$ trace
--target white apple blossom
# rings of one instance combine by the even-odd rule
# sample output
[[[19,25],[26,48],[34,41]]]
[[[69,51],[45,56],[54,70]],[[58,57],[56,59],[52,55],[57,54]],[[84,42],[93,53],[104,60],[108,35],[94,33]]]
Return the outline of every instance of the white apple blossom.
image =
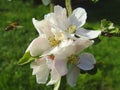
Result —
[[[52,58],[50,58],[48,59],[50,67],[51,62],[54,62],[54,68],[55,68],[57,72],[54,72],[54,74],[58,76],[56,76],[57,78],[56,83],[60,78],[62,76],[67,75],[67,79],[68,83],[72,86],[74,86],[77,79],[77,75],[78,77],[80,73],[79,65],[80,67],[82,62],[83,65],[84,66],[86,66],[82,68],[84,69],[88,65],[91,65],[91,63],[89,64],[90,61],[89,62],[90,58],[89,60],[85,60],[85,63],[83,60],[83,62],[80,61],[84,59],[80,59],[79,61],[79,58],[75,58],[75,59],[71,57],[71,55],[72,55],[76,54],[89,46],[93,44],[94,43],[86,38],[77,38],[79,39],[75,41],[71,39],[62,41],[60,45],[54,48],[48,52],[43,55],[44,56],[49,55],[47,56],[52,55],[54,55],[54,59]],[[49,84],[53,84],[55,80],[56,79],[52,79],[53,78],[54,78],[53,76],[50,81]],[[72,65],[68,68],[67,69],[67,64],[69,63]],[[72,58],[72,61],[71,59],[70,61],[68,57],[70,56],[70,59]],[[91,67],[88,67],[88,69],[91,69]],[[83,58],[85,57],[81,56],[79,56]],[[87,62],[88,64],[86,64]],[[92,63],[92,60],[91,61]],[[72,77],[73,76],[75,77]]]
[[[37,81],[38,83],[46,83],[46,79],[48,78],[48,73],[50,72],[51,74],[51,79],[48,83],[47,85],[51,85],[56,83],[60,80],[61,76],[63,76],[67,74],[68,73],[67,64],[68,62],[67,57],[71,55],[79,52],[80,51],[81,51],[91,45],[92,45],[93,42],[85,38],[77,38],[79,39],[75,41],[71,39],[65,40],[64,40],[57,46],[51,49],[42,55],[41,54],[41,58],[39,60],[35,60],[31,65],[31,66],[33,69],[33,74],[36,75]],[[45,74],[47,75],[43,76],[42,74],[39,74],[42,73],[43,70],[46,70]],[[42,70],[40,69],[42,66]],[[43,59],[44,56],[44,61]],[[38,72],[39,72],[39,73],[35,73]],[[49,71],[51,70],[51,72]],[[43,81],[44,79],[44,82]]]
[[[32,20],[35,27],[39,34],[39,36],[32,41],[26,51],[26,52],[30,51],[31,56],[40,56],[44,51],[49,50],[49,49],[58,45],[59,45],[59,43],[63,40],[67,38],[67,37],[64,32],[57,29],[52,28],[49,21],[47,20],[40,20],[42,21],[35,20],[35,18],[32,19]]]
[[[33,73],[31,74],[36,75],[36,80],[38,84],[44,84],[47,82],[50,72],[51,74],[51,79],[48,83],[47,85],[51,85],[57,83],[57,81],[59,81],[61,77],[57,70],[56,69],[54,65],[56,63],[52,60],[49,60],[44,57],[37,59],[33,62],[31,64],[31,68],[33,69]]]
[[[68,17],[67,18],[66,9],[61,7],[61,6],[58,5],[54,7],[54,12],[47,15],[45,15],[45,19],[49,20],[51,24],[53,27],[57,27],[64,31],[71,33],[73,33],[78,36],[83,37],[87,37],[89,39],[93,39],[97,37],[99,37],[97,36],[102,33],[101,32],[100,30],[87,30],[81,27],[85,24],[87,18],[87,14],[85,10],[82,8],[80,8],[80,7],[72,11],[74,12]]]
[[[78,8],[73,11],[72,15],[68,18],[67,17],[66,13],[66,9],[59,6],[55,6],[54,8],[54,12],[49,14],[45,16],[43,20],[39,21],[34,18],[32,19],[34,26],[37,30],[39,34],[39,36],[33,40],[27,49],[26,52],[30,51],[31,56],[40,56],[36,60],[31,63],[31,67],[33,70],[33,75],[36,75],[37,83],[44,84],[47,82],[49,74],[50,72],[51,77],[50,81],[46,84],[49,85],[51,85],[56,83],[60,80],[62,76],[67,75],[67,80],[70,85],[73,86],[75,85],[78,75],[79,77],[80,69],[87,70],[89,70],[94,68],[95,60],[91,54],[81,54],[80,58],[76,57],[75,55],[77,54],[94,43],[92,42],[94,41],[88,39],[91,39],[96,38],[100,33],[100,31],[85,30],[82,28],[80,27],[83,26],[85,24],[86,18],[87,17],[86,12],[83,8]],[[80,38],[75,38],[77,37],[71,36],[74,34],[71,34],[74,30],[76,35],[81,36]],[[69,63],[70,64],[69,68],[67,68],[67,64]]]
[[[37,83],[41,84],[45,84],[48,79],[48,77],[50,70],[47,65],[46,62],[45,58],[39,58],[41,59],[36,59],[35,61],[31,63],[30,67],[33,69],[33,73],[31,74],[36,75],[36,77]]]
[[[93,69],[95,64],[96,64],[96,61],[93,55],[89,53],[82,53],[79,57],[78,61],[76,65],[72,64],[70,64],[68,73],[67,74],[67,80],[69,85],[73,87],[77,84],[76,83],[78,77],[80,73],[80,69],[85,70],[83,71],[92,70]]]
[[[33,67],[33,75],[36,75],[37,81],[37,83],[41,83],[42,84],[46,83],[49,73],[51,73],[51,79],[48,83],[47,85],[51,85],[54,84],[60,80],[61,76],[65,75],[67,71],[67,67],[66,70],[66,72],[64,68],[59,69],[57,70],[55,66],[56,65],[58,64],[56,60],[52,60],[48,58],[51,58],[51,55],[43,56],[43,55],[45,51],[49,51],[53,48],[58,47],[60,43],[61,43],[68,38],[66,36],[62,31],[52,28],[48,20],[42,20],[40,21],[36,20],[33,18],[32,20],[34,25],[37,30],[39,34],[39,36],[33,40],[27,49],[26,52],[29,52],[30,51],[31,56],[39,56],[39,59],[36,59],[36,60],[32,62],[31,67],[32,69]],[[44,77],[42,73],[44,70],[46,70],[44,74],[46,75]],[[61,62],[61,65],[66,64]],[[60,58],[56,58],[56,57],[54,58],[58,60]],[[64,72],[61,71],[64,70]],[[60,61],[59,64],[60,66]],[[42,70],[41,68],[42,66]]]

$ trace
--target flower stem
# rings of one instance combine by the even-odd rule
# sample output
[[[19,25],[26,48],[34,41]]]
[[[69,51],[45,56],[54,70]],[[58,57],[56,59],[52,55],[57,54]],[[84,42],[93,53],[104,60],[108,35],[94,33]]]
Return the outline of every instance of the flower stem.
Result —
[[[68,16],[70,16],[72,12],[71,0],[65,0],[65,3],[68,14]]]
[[[54,5],[53,0],[50,0],[50,12],[53,12],[54,10]]]
[[[60,85],[59,90],[66,90],[66,82],[67,84],[66,80],[66,76],[64,76],[61,78],[61,82]]]

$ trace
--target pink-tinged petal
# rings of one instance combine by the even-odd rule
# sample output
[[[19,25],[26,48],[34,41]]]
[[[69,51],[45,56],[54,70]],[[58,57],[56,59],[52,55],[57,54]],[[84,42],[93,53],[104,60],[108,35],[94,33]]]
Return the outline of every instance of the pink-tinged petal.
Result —
[[[90,70],[94,68],[94,64],[96,64],[96,61],[93,55],[89,53],[84,53],[80,55],[79,64],[77,65],[80,69],[85,70]]]
[[[80,28],[76,30],[75,34],[78,36],[83,36],[89,39],[93,39],[98,37],[101,33],[101,31],[99,30],[94,31],[96,30],[87,30],[83,28]]]
[[[83,37],[79,38],[75,41],[74,45],[75,43],[76,49],[76,53],[81,51],[88,47],[94,43],[94,41],[88,39]]]
[[[48,81],[47,85],[52,85],[56,83],[60,80],[61,77],[57,71],[56,68],[53,67],[51,71],[51,78],[49,82]]]
[[[26,51],[26,52],[29,51],[30,51],[31,56],[37,56],[41,55],[44,51],[50,48],[49,42],[48,41],[46,37],[38,36],[40,37],[35,38],[30,44]]]
[[[71,64],[69,68],[69,70],[67,74],[67,81],[70,86],[74,87],[76,84],[76,82],[80,73],[80,69],[74,65]]]
[[[87,13],[86,13],[85,9],[81,8],[78,8],[74,10],[72,14],[69,18],[70,23],[73,25],[77,26],[77,28],[78,28],[84,25],[86,21],[87,17]]]
[[[49,71],[50,71],[47,66],[46,64],[46,60],[43,58],[39,58],[41,59],[38,59],[31,63],[30,67],[33,69],[33,73],[31,74],[36,75],[36,77],[37,83],[41,84],[45,84],[48,79]]]
[[[49,58],[51,57],[49,56],[46,58],[48,67],[49,69],[53,69],[53,66],[56,70],[60,75],[60,76],[64,76],[67,72],[67,65],[66,67],[67,63],[66,57],[62,56],[64,55],[58,54],[60,55],[55,55],[53,60],[53,58]]]
[[[57,57],[56,55],[55,62],[55,67],[57,71],[60,75],[61,76],[62,76],[66,75],[67,71],[67,60],[62,56]]]
[[[42,34],[46,34],[47,36],[51,36],[52,32],[51,31],[51,26],[48,20],[43,20],[39,21],[34,18],[33,17],[32,21],[34,25],[34,26],[37,30],[40,35]]]

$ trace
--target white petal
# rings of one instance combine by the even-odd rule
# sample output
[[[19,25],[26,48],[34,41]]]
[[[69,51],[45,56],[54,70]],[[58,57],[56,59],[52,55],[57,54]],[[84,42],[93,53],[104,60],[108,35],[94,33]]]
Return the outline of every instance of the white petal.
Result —
[[[67,72],[67,62],[66,58],[65,60],[63,56],[59,57],[61,56],[57,57],[55,57],[55,67],[57,71],[60,75],[60,76],[64,76]]]
[[[55,70],[61,75],[59,76],[64,76],[67,72],[67,62],[66,57],[62,56],[64,55],[58,54],[60,55],[54,55],[54,60],[50,58],[49,59],[49,55],[46,59],[47,59],[47,64],[49,69],[53,69],[53,67],[57,69]]]
[[[73,25],[77,26],[77,28],[78,28],[84,25],[86,21],[87,17],[87,13],[86,13],[85,9],[81,8],[78,8],[74,10],[72,14],[69,18],[70,23]]]
[[[56,27],[64,31],[65,30],[68,28],[69,24],[66,13],[66,9],[61,7],[61,6],[58,5],[54,7],[54,13],[51,13],[47,15],[45,15],[44,19],[45,17],[45,19],[50,21],[51,25],[51,26]]]
[[[36,60],[33,62],[32,62],[30,67],[33,69],[33,75],[37,75],[36,76],[37,83],[41,84],[45,84],[48,79],[49,71],[49,70],[46,64],[46,60],[42,58],[37,60]]]
[[[46,63],[49,69],[52,69],[54,64],[54,60],[50,59],[48,55],[46,58]]]
[[[81,51],[93,44],[93,41],[83,37],[79,38],[75,41],[74,45],[75,43],[76,49],[76,53]]]
[[[56,83],[60,80],[61,77],[55,68],[53,68],[51,72],[51,78],[49,82],[48,81],[47,85],[52,85]]]
[[[60,45],[58,46],[60,47],[59,54],[60,52],[64,55],[62,56],[70,56],[70,55],[75,53],[76,47],[72,44],[74,44],[74,41],[70,39],[68,40],[66,40],[62,41]]]
[[[97,36],[101,34],[101,31],[99,30],[94,31],[96,30],[87,30],[83,28],[80,28],[76,30],[75,34],[78,36],[83,36],[89,39],[93,39],[99,37]]]
[[[29,51],[31,52],[29,53],[33,56],[37,56],[41,55],[44,51],[50,48],[50,46],[48,40],[44,37],[40,36],[36,38],[30,43],[30,44],[26,51],[26,52]]]
[[[62,15],[66,16],[66,9],[58,5],[57,4],[54,8],[54,13],[56,13],[58,15]]]
[[[73,43],[73,40],[69,39],[70,40],[63,40],[60,45],[61,49],[62,48],[69,46]]]
[[[80,73],[80,69],[78,68],[74,65],[70,65],[69,70],[67,76],[67,81],[70,86],[74,87],[76,84],[77,79]]]
[[[48,55],[52,54],[56,55],[60,55],[61,53],[61,56],[65,57],[70,55],[74,53],[75,53],[76,47],[72,45],[74,43],[73,40],[69,40],[71,39],[67,40],[64,40],[59,44],[60,45],[52,49],[51,50],[51,51],[44,54]]]
[[[34,25],[34,26],[37,30],[40,35],[43,34],[47,34],[45,35],[50,36],[52,34],[51,29],[51,27],[49,21],[45,20],[43,20],[39,21],[34,18],[33,17],[32,21]]]
[[[70,39],[68,40],[66,40],[62,41],[60,45],[59,46],[60,50],[58,52],[62,54],[62,56],[66,57],[71,55],[75,53],[76,51],[76,47],[72,44],[74,44],[74,41]]]
[[[61,7],[61,6],[58,5],[54,7],[54,13],[55,13],[58,20],[58,24],[60,27],[60,29],[66,30],[68,28],[69,24],[67,17],[66,10],[66,9]]]
[[[89,53],[84,53],[80,55],[79,64],[77,66],[82,69],[85,70],[90,70],[94,68],[94,63],[95,65],[96,61],[93,55]]]

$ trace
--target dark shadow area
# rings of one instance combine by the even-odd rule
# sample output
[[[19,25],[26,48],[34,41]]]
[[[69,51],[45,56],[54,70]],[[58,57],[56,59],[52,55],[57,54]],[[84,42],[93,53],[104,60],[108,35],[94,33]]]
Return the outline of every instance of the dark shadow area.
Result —
[[[115,23],[118,24],[120,24],[120,9],[119,11],[120,5],[120,0],[99,0],[99,2],[95,3],[94,3],[89,0],[84,0],[86,1],[80,0],[82,1],[77,0],[75,1],[74,1],[72,5],[73,7],[74,8],[81,7],[85,8],[88,14],[88,21],[97,21],[95,20],[100,21],[100,20],[105,18],[109,20],[110,20]]]
[[[72,5],[73,9],[78,8],[76,7],[81,7],[85,8],[88,14],[88,19],[86,20],[94,22],[92,21],[100,21],[101,19],[105,19],[104,18],[109,20],[117,24],[120,24],[120,10],[119,12],[120,4],[120,0],[99,0],[99,2],[95,3],[90,0],[70,0],[72,1]],[[53,0],[54,4],[56,5],[60,5],[64,7],[65,7],[65,0]],[[42,4],[41,0],[31,0],[33,1],[33,5],[36,6],[40,5],[41,4]],[[28,0],[21,0],[24,2],[28,2]]]

